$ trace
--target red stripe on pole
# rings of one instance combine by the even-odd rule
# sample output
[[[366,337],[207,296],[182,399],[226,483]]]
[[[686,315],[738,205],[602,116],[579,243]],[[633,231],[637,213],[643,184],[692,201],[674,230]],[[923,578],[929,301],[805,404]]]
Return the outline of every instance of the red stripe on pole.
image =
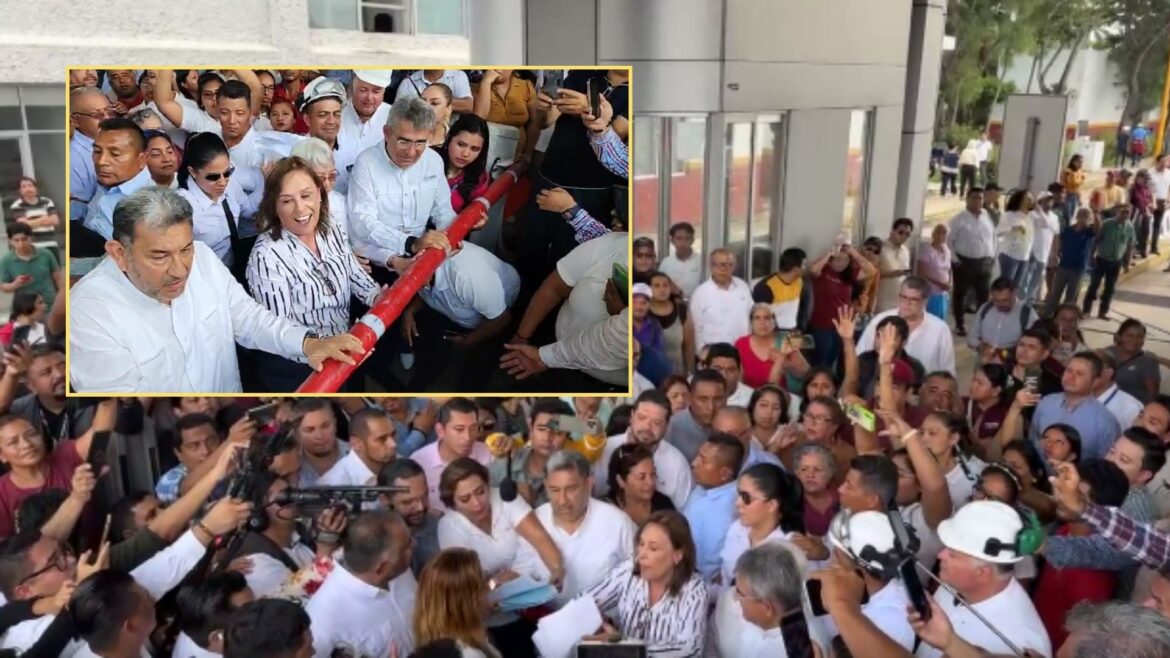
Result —
[[[431,278],[447,255],[439,249],[426,249],[414,259],[412,264],[374,303],[367,314],[377,316],[389,331],[391,326],[398,318],[414,296]],[[313,374],[298,388],[297,393],[332,393],[338,391],[358,367],[333,360],[326,360],[321,371]],[[472,201],[457,216],[446,232],[452,247],[458,246],[471,230],[487,213],[483,203]],[[491,205],[495,205],[513,186],[524,172],[526,165],[518,162],[492,183],[482,196]],[[377,339],[374,331],[360,322],[348,331],[362,342],[363,354],[354,360],[359,364],[367,358]]]

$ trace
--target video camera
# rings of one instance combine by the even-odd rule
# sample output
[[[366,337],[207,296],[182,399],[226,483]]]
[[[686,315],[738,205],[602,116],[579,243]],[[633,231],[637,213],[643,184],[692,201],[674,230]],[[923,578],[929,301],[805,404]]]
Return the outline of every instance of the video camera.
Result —
[[[350,515],[362,511],[367,503],[377,502],[379,496],[409,491],[407,487],[395,486],[336,486],[334,487],[319,487],[304,489],[286,489],[277,493],[272,503],[279,505],[294,504],[306,509],[322,509],[331,508],[340,510]]]

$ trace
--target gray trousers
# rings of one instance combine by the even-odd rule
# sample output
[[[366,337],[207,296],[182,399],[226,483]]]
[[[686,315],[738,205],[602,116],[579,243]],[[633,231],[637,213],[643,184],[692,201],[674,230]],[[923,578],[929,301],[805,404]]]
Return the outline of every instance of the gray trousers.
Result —
[[[1074,269],[1059,267],[1055,273],[1052,287],[1047,296],[1044,311],[1045,316],[1051,316],[1055,314],[1057,305],[1075,303],[1084,273],[1084,269]]]

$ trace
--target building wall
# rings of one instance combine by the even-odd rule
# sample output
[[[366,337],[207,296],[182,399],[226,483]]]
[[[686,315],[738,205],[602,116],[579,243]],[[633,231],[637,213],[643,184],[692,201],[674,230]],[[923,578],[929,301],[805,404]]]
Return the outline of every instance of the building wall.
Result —
[[[338,68],[353,65],[467,64],[469,57],[468,39],[454,36],[418,36],[309,28],[308,0],[201,0],[197,2],[144,3],[140,0],[107,0],[96,3],[81,3],[68,0],[37,0],[33,2],[6,2],[0,22],[0,83],[61,83],[66,66],[139,64],[170,65],[188,64],[317,66],[326,64]]]

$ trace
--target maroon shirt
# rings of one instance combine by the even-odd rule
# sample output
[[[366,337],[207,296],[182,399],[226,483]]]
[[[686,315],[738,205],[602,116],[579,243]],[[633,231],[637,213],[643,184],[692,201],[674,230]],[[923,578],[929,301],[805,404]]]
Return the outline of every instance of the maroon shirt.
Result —
[[[48,467],[45,484],[41,487],[26,489],[19,488],[14,484],[11,472],[0,478],[0,538],[6,538],[15,534],[15,523],[16,513],[22,503],[29,497],[50,489],[71,490],[71,482],[75,469],[83,462],[77,451],[76,440],[61,441],[47,459]]]
[[[1000,402],[985,410],[980,410],[978,406],[968,398],[964,397],[963,402],[964,413],[972,429],[973,435],[976,439],[991,439],[996,435],[1005,419],[1010,406]]]
[[[805,528],[805,534],[810,536],[823,537],[827,535],[831,521],[840,508],[837,491],[834,489],[833,494],[834,503],[823,513],[810,505],[807,499],[804,500],[803,509],[803,520]]]
[[[812,279],[814,297],[815,301],[809,323],[809,328],[825,330],[836,330],[833,322],[837,317],[838,311],[841,306],[850,306],[852,302],[853,282],[842,282],[838,273],[827,264],[821,271],[821,275]]]

